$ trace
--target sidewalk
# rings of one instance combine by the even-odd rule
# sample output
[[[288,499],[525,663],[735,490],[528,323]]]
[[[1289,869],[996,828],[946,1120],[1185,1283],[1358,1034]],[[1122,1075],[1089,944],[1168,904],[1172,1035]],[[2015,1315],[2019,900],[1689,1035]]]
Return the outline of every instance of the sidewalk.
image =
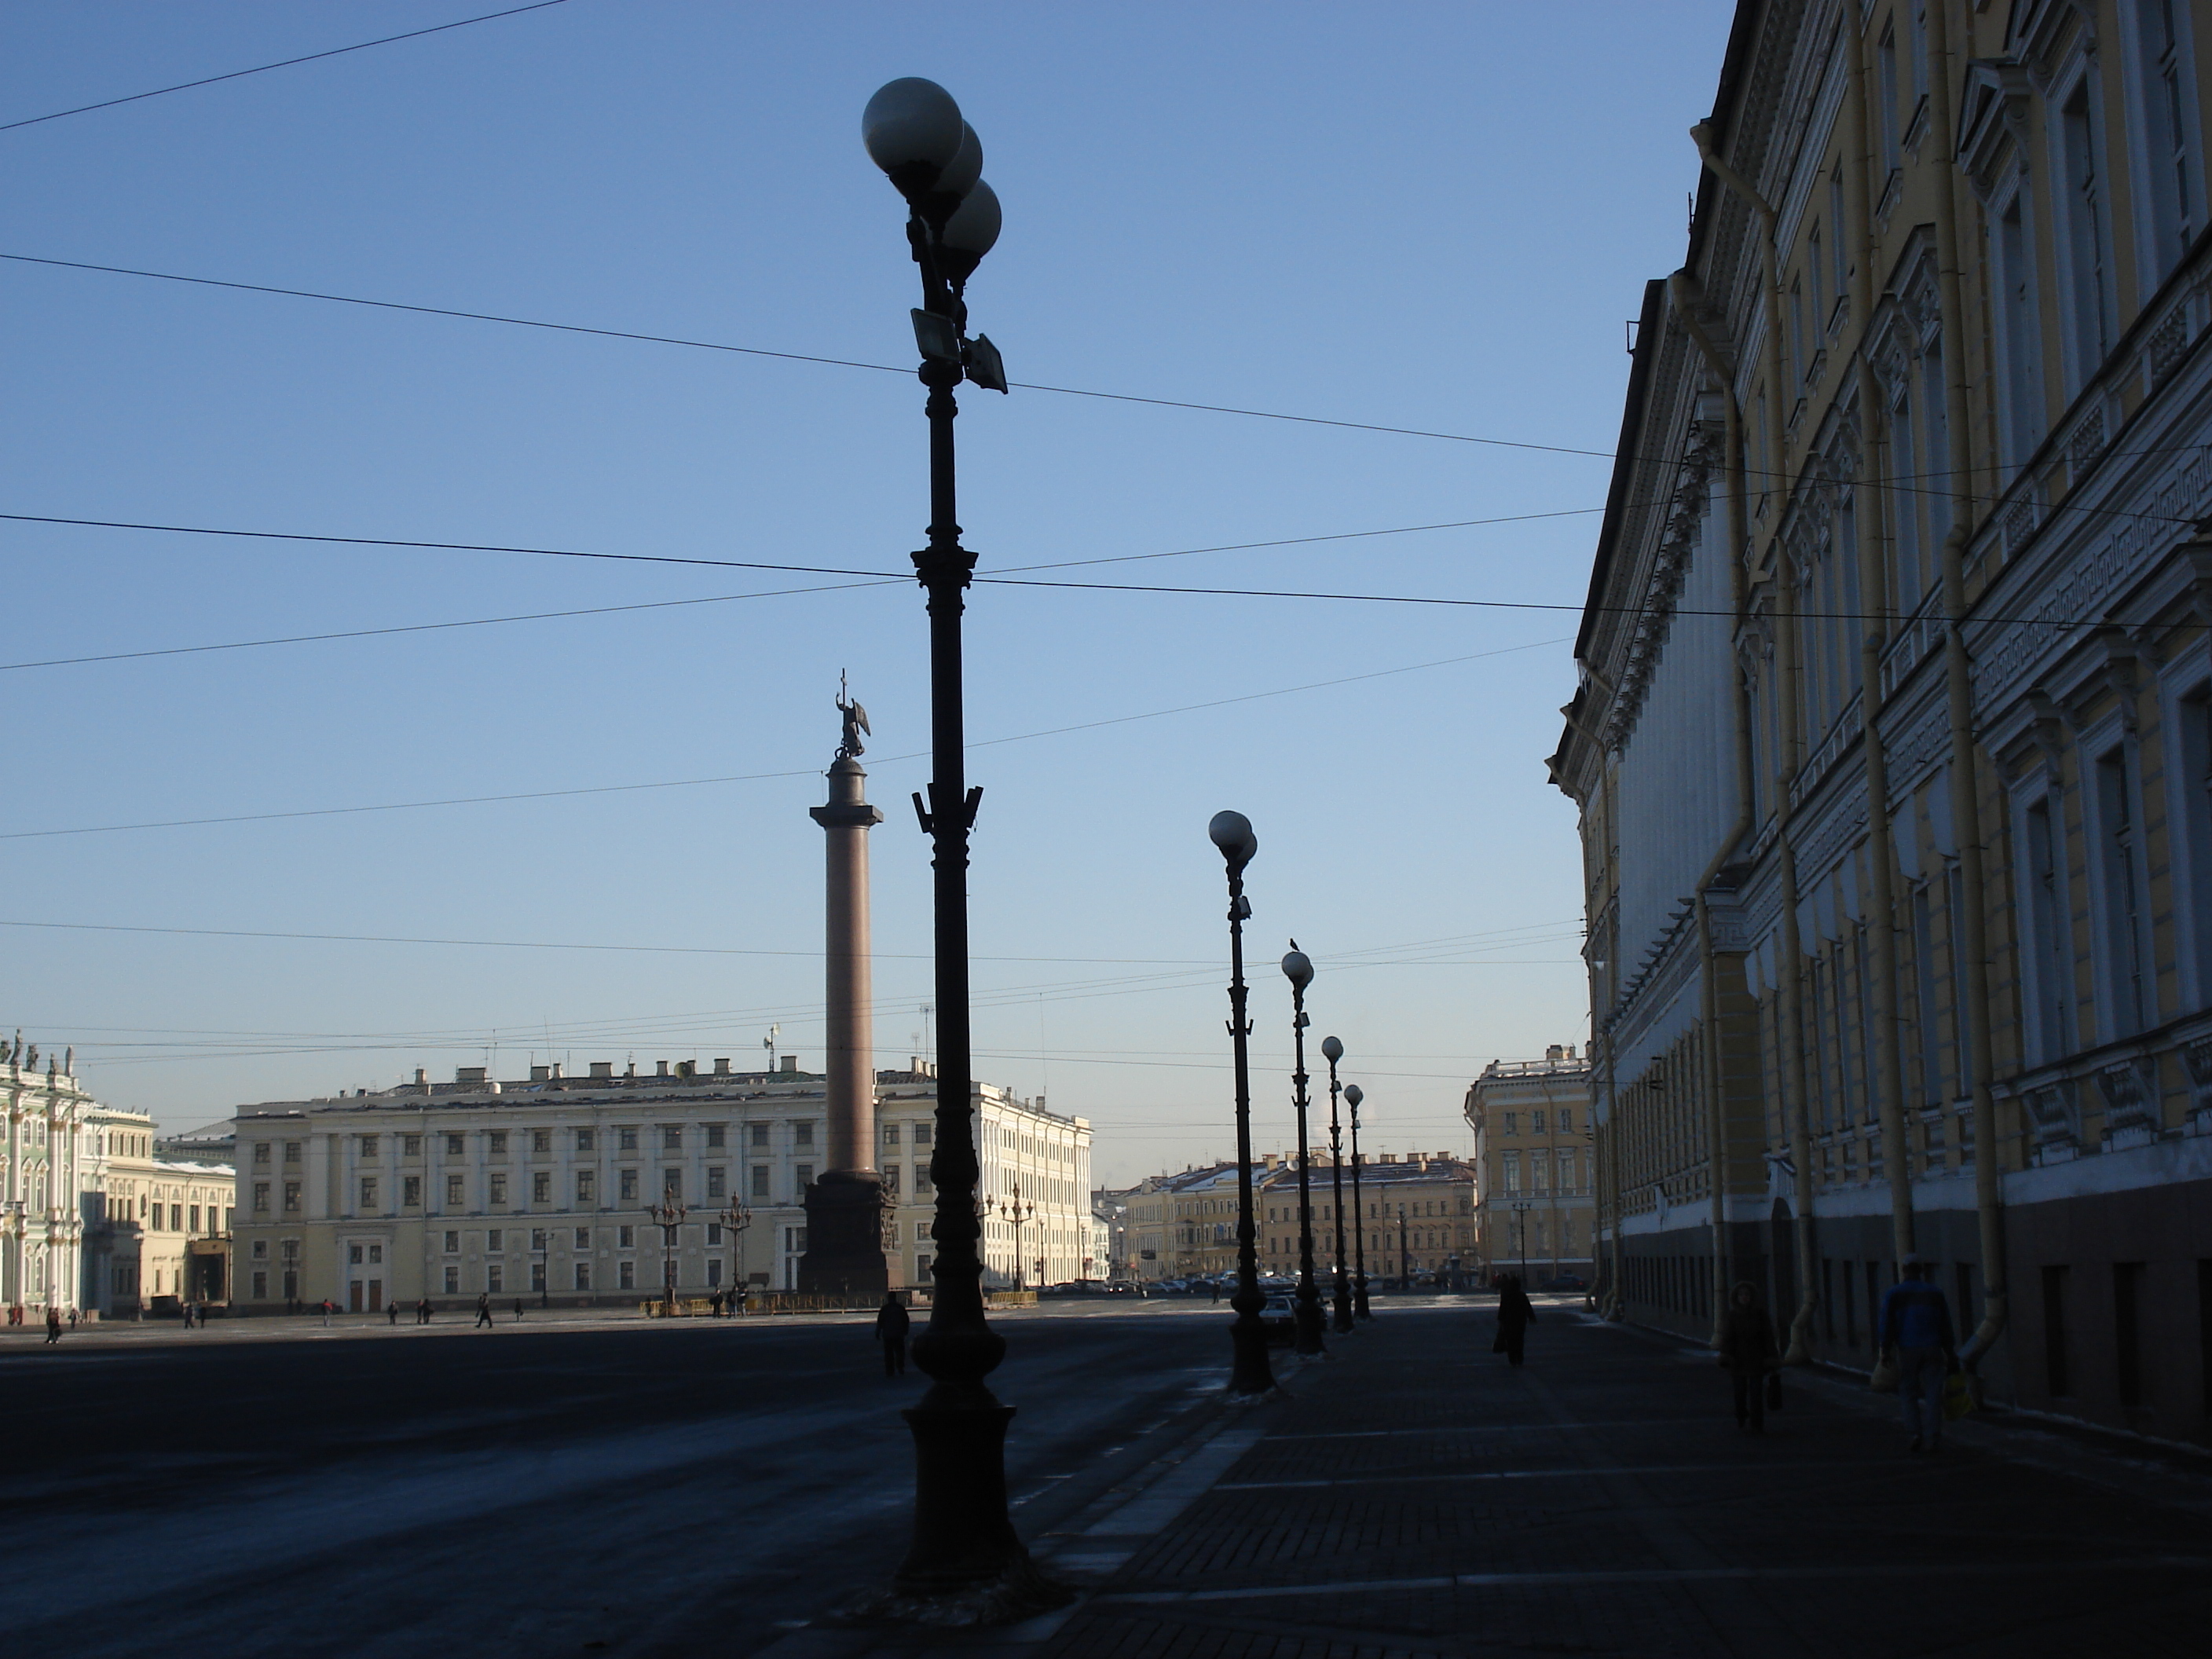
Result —
[[[1488,1311],[1392,1310],[1292,1379],[1289,1396],[1260,1408],[1192,1459],[1172,1517],[1121,1538],[1095,1519],[1069,1535],[1036,1540],[1050,1571],[1088,1596],[1029,1650],[1054,1658],[1385,1659],[1537,1652],[1669,1656],[1894,1655],[2201,1654],[2212,1588],[2212,1462],[2142,1457],[1997,1419],[1968,1424],[1936,1457],[1906,1456],[1893,1403],[1847,1380],[1785,1373],[1785,1405],[1761,1437],[1741,1434],[1730,1419],[1728,1382],[1705,1352],[1541,1304],[1522,1370],[1491,1354]]]

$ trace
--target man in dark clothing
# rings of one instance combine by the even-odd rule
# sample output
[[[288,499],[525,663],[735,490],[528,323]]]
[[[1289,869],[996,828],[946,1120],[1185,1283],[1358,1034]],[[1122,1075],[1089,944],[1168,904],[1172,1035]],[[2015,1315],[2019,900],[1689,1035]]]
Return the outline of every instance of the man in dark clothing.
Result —
[[[1908,1255],[1899,1263],[1902,1278],[1886,1292],[1881,1304],[1879,1328],[1880,1358],[1893,1360],[1898,1371],[1900,1408],[1910,1435],[1908,1452],[1940,1449],[1944,1382],[1955,1362],[1955,1340],[1948,1305],[1941,1291],[1929,1280],[1929,1265],[1916,1255]]]
[[[1508,1274],[1500,1292],[1497,1318],[1498,1332],[1492,1351],[1506,1352],[1510,1365],[1517,1367],[1522,1364],[1526,1327],[1535,1320],[1532,1304],[1526,1295],[1518,1275]]]
[[[887,1291],[885,1299],[877,1316],[875,1334],[882,1348],[885,1377],[893,1378],[902,1376],[906,1361],[906,1346],[910,1319],[906,1309],[898,1302],[896,1293]]]
[[[399,1304],[396,1297],[387,1303],[386,1308],[389,1327],[396,1328],[399,1310]]]
[[[480,1294],[477,1308],[476,1328],[489,1328],[495,1325],[488,1291]]]
[[[524,1304],[523,1299],[518,1297],[514,1302],[514,1312],[515,1321],[519,1322],[524,1318]]]
[[[1760,1304],[1755,1286],[1747,1281],[1736,1284],[1723,1320],[1718,1363],[1732,1374],[1735,1415],[1739,1427],[1764,1433],[1765,1376],[1779,1364],[1774,1323]]]
[[[46,1345],[58,1345],[61,1339],[63,1329],[62,1316],[58,1306],[49,1304],[46,1315]]]
[[[431,1322],[431,1306],[426,1296],[418,1300],[416,1310],[417,1325],[426,1325]]]

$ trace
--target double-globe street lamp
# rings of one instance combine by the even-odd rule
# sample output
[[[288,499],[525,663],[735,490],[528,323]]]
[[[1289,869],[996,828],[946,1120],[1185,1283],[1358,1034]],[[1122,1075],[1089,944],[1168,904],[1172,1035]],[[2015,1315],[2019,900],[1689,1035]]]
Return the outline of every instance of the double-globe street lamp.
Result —
[[[1364,1097],[1361,1086],[1355,1083],[1346,1085],[1343,1097],[1349,1109],[1352,1139],[1352,1163],[1354,1198],[1354,1311],[1359,1319],[1372,1319],[1364,1257],[1364,1222],[1366,1218],[1362,1194],[1360,1177],[1362,1160],[1358,1147],[1358,1109]]]
[[[1232,975],[1230,986],[1238,1188],[1238,1286],[1231,1304],[1237,1315],[1231,1328],[1233,1358],[1231,1392],[1242,1396],[1266,1394],[1274,1388],[1266,1328],[1259,1318],[1266,1303],[1258,1281],[1251,1158],[1248,994],[1243,961],[1243,924],[1253,914],[1244,891],[1243,872],[1256,851],[1256,837],[1249,819],[1240,812],[1224,811],[1214,815],[1208,826],[1209,836],[1224,859],[1230,903],[1228,910]]]
[[[1339,1105],[1340,1092],[1338,1066],[1344,1052],[1342,1042],[1333,1035],[1323,1039],[1322,1050],[1329,1067],[1331,1101],[1330,1128],[1332,1157],[1333,1212],[1334,1224],[1334,1291],[1332,1329],[1340,1334],[1353,1330],[1352,1308],[1346,1258],[1341,1144]]]
[[[935,1006],[939,1018],[932,1304],[929,1322],[911,1352],[933,1386],[906,1415],[917,1450],[914,1540],[894,1579],[894,1595],[908,1603],[957,1604],[963,1620],[1008,1618],[1066,1599],[1037,1575],[1009,1519],[1003,1443],[1013,1412],[994,1397],[984,1380],[1002,1361],[1006,1345],[984,1318],[975,1200],[980,1170],[969,1115],[973,1093],[967,900],[969,835],[981,793],[965,785],[961,626],[975,556],[960,545],[957,509],[953,389],[964,379],[986,389],[1007,390],[999,355],[986,337],[966,338],[964,286],[1000,234],[1000,204],[981,175],[981,146],[950,94],[927,79],[905,76],[879,88],[862,113],[863,144],[908,204],[908,245],[920,271],[923,304],[912,312],[928,420],[931,515],[926,549],[913,555],[930,622],[933,772],[927,804],[915,797],[923,831],[933,838]]]
[[[1299,1285],[1295,1297],[1297,1352],[1306,1357],[1324,1352],[1321,1307],[1314,1275],[1308,1130],[1308,1074],[1305,1067],[1304,1032],[1310,1022],[1304,1006],[1304,994],[1314,975],[1313,964],[1291,939],[1291,950],[1282,958],[1281,969],[1291,986],[1294,1010],[1293,1025],[1296,1061],[1293,1078],[1297,1148],[1299,1235]]]

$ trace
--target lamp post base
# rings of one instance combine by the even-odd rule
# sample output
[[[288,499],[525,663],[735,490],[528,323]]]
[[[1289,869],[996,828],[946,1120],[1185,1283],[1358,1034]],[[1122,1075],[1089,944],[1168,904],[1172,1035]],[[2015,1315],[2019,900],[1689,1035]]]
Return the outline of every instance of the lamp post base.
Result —
[[[1295,1351],[1301,1356],[1310,1357],[1325,1352],[1324,1321],[1318,1293],[1310,1285],[1301,1288],[1295,1299],[1296,1334]]]
[[[1364,1273],[1357,1273],[1353,1298],[1356,1317],[1370,1321],[1373,1316],[1369,1300],[1367,1278]]]
[[[1352,1297],[1345,1276],[1340,1273],[1336,1276],[1333,1307],[1332,1330],[1337,1334],[1350,1333],[1354,1328]]]
[[[1232,1371],[1229,1392],[1238,1396],[1255,1396],[1267,1394],[1276,1388],[1268,1352],[1268,1334],[1256,1310],[1240,1310],[1231,1327],[1232,1349]]]
[[[1036,1567],[1008,1518],[1004,1469],[1004,1437],[1015,1413],[982,1388],[951,1389],[939,1384],[917,1407],[902,1412],[915,1442],[917,1479],[913,1542],[890,1586],[849,1607],[847,1617],[860,1621],[957,1627],[1011,1624],[1066,1605],[1074,1592],[1048,1580]]]

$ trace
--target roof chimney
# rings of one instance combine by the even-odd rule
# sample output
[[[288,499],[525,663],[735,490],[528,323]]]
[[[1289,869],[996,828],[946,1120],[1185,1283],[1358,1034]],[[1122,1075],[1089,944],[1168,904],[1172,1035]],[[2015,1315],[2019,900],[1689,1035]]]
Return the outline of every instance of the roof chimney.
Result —
[[[714,1059],[714,1074],[719,1076],[726,1076],[730,1074],[731,1060],[726,1057]]]
[[[427,1070],[422,1067],[416,1067],[415,1073],[415,1084],[419,1086],[427,1085]]]

